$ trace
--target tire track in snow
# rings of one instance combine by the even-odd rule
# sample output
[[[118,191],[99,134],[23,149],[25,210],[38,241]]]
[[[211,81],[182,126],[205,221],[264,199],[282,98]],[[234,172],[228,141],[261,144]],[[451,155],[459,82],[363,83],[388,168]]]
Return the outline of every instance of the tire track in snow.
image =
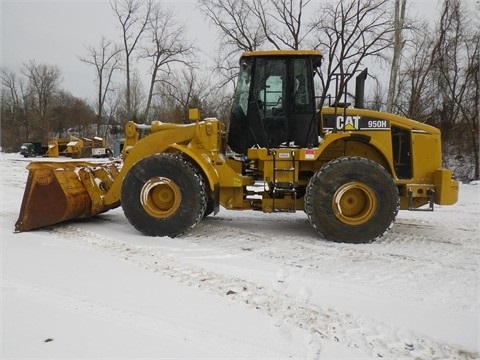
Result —
[[[280,220],[285,224],[277,226],[280,236],[274,234],[275,228],[277,221],[271,218],[258,216],[260,219],[248,219],[250,227],[220,218],[207,219],[199,224],[193,233],[185,235],[187,239],[208,238],[213,242],[217,239],[219,248],[228,248],[232,253],[242,248],[251,250],[253,256],[265,258],[290,272],[297,272],[300,268],[311,273],[311,277],[335,279],[343,282],[363,284],[370,287],[370,291],[379,295],[408,299],[428,304],[436,304],[461,311],[476,311],[477,290],[480,286],[480,280],[477,274],[480,255],[478,248],[479,239],[471,246],[459,237],[456,244],[451,245],[445,244],[442,238],[448,232],[441,225],[434,231],[420,223],[420,228],[404,235],[402,227],[374,243],[364,245],[340,244],[328,242],[318,238],[315,233],[308,234],[308,229],[301,228],[302,220],[294,219],[293,228],[300,229],[298,234],[292,232],[285,223],[290,220]],[[231,239],[224,236],[225,232],[235,234]],[[403,291],[406,281],[410,284],[407,292]],[[444,293],[451,293],[452,287],[455,291],[449,296],[445,298]],[[264,228],[260,228],[259,223],[264,223]],[[439,283],[438,278],[444,278],[443,282]],[[417,225],[413,220],[407,223]],[[471,236],[470,231],[464,236]],[[250,229],[253,225],[254,231]]]
[[[58,226],[51,230],[52,234],[75,242],[84,246],[91,246],[110,255],[116,256],[145,269],[176,280],[187,285],[208,291],[246,305],[272,316],[276,321],[277,326],[281,329],[284,324],[289,324],[307,331],[311,334],[310,353],[315,358],[321,354],[321,339],[338,342],[347,347],[356,348],[369,356],[382,357],[400,357],[416,359],[474,359],[480,357],[480,354],[472,353],[448,344],[439,342],[426,336],[421,335],[364,317],[360,317],[331,308],[321,307],[290,296],[275,289],[237,277],[211,271],[185,263],[179,256],[165,255],[153,247],[137,246],[109,238],[93,232],[83,230],[72,225]]]

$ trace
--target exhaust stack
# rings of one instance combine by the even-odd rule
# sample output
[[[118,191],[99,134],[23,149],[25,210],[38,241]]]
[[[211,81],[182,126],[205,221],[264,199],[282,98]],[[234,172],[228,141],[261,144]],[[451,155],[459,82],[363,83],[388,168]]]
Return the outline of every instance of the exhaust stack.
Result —
[[[355,108],[362,109],[364,109],[364,95],[365,81],[367,77],[368,73],[368,68],[365,68],[356,78],[355,99]]]

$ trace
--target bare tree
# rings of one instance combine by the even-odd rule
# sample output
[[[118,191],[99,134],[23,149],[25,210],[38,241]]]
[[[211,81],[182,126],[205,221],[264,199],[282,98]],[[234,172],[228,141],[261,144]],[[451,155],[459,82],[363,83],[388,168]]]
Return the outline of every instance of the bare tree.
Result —
[[[126,108],[126,116],[129,120],[132,116],[131,95],[131,75],[132,77],[131,62],[132,56],[139,42],[142,35],[145,31],[150,20],[153,0],[112,0],[111,6],[117,17],[121,26],[123,42],[123,47],[125,58],[126,84],[125,102]]]
[[[37,64],[34,60],[24,64],[19,74],[6,70],[0,70],[0,89],[1,111],[2,120],[0,124],[1,142],[3,148],[8,151],[18,151],[21,142],[30,141],[45,142],[53,137],[69,135],[68,129],[73,127],[84,130],[83,134],[90,134],[95,117],[95,113],[86,101],[75,97],[60,87],[61,72],[58,67],[45,64]]]
[[[23,65],[23,73],[28,80],[30,107],[36,115],[34,126],[42,130],[44,136],[48,136],[51,132],[52,121],[51,114],[54,96],[57,92],[61,77],[61,71],[57,66],[42,64],[37,64],[33,60]]]
[[[291,49],[298,49],[302,46],[307,46],[308,39],[315,27],[314,25],[304,20],[305,13],[312,13],[306,9],[312,0],[267,0],[263,1],[253,0],[199,0],[199,6],[206,16],[219,30],[220,34],[219,51],[216,61],[215,71],[225,79],[218,84],[222,87],[228,84],[235,84],[235,78],[238,72],[238,57],[240,52],[257,50],[262,48]]]
[[[170,73],[172,64],[180,64],[189,65],[188,57],[192,52],[193,46],[186,38],[184,25],[177,21],[173,10],[163,7],[160,3],[156,3],[152,8],[151,17],[146,30],[147,39],[146,43],[142,48],[141,57],[149,59],[151,64],[151,73],[146,105],[144,115],[144,119],[148,121],[156,84],[159,80],[159,72]]]
[[[401,53],[404,46],[404,41],[402,36],[402,32],[404,28],[405,16],[406,4],[406,0],[395,0],[394,23],[394,30],[393,53],[388,90],[386,111],[391,113],[393,109],[393,105],[397,82],[400,64],[399,65]]]
[[[447,136],[454,124],[460,112],[460,107],[455,105],[460,104],[465,92],[465,86],[461,82],[461,72],[463,67],[461,63],[462,59],[462,43],[463,29],[462,18],[459,0],[445,0],[443,6],[440,22],[438,26],[438,38],[434,50],[434,63],[439,90],[439,96],[442,100],[441,119],[441,128],[444,132],[444,136]]]
[[[4,99],[9,99],[3,101],[2,105],[8,104],[9,111],[11,116],[11,119],[14,124],[17,123],[20,104],[21,99],[19,96],[18,83],[18,79],[16,73],[9,71],[3,68],[0,72],[0,79],[2,87],[5,91]]]
[[[94,135],[96,130],[92,125],[94,124],[96,116],[94,111],[85,100],[77,98],[67,91],[60,89],[53,99],[52,108],[52,132],[51,136],[63,138],[62,137],[70,137],[73,133],[81,137],[90,137]]]
[[[18,140],[23,138],[25,141],[29,141],[29,135],[27,118],[23,112],[22,98],[20,94],[21,80],[17,76],[17,74],[6,69],[0,69],[0,95],[1,107],[0,116],[1,120],[0,125],[0,141],[2,149],[10,149],[18,146]]]
[[[99,133],[99,128],[103,121],[105,103],[109,91],[113,91],[112,82],[114,73],[121,68],[121,63],[119,55],[121,51],[118,47],[104,37],[102,36],[98,49],[91,46],[87,46],[88,56],[80,58],[81,61],[94,67],[96,72],[97,86],[97,101],[96,105],[97,111],[97,130]]]
[[[145,105],[146,95],[142,83],[140,76],[138,71],[133,71],[130,86],[131,86],[130,90],[131,98],[130,104],[131,108],[131,119],[144,122],[147,120],[143,118],[143,109]]]
[[[192,67],[191,67],[169,74],[165,73],[162,77],[162,81],[158,83],[158,90],[160,94],[160,100],[169,110],[170,114],[174,114],[174,117],[165,113],[161,114],[160,116],[172,122],[188,122],[188,111],[189,107],[201,107],[201,99],[208,96],[209,82],[198,74],[200,73]]]
[[[479,167],[478,160],[478,114],[476,110],[472,111],[471,108],[478,108],[478,77],[478,58],[479,54],[478,45],[479,32],[477,27],[471,25],[469,14],[460,0],[444,0],[437,31],[438,36],[434,52],[434,73],[438,86],[438,96],[441,102],[437,105],[438,109],[438,125],[442,132],[443,143],[446,150],[447,161],[455,155],[466,159],[469,163],[472,174],[462,169],[462,177],[466,179],[473,177],[478,178]],[[466,127],[470,131],[464,131]]]
[[[338,84],[334,98],[335,103],[341,100],[345,92],[345,87],[348,81],[360,70],[367,58],[373,61],[386,61],[386,50],[392,46],[391,36],[394,30],[390,14],[390,0],[341,0],[334,4],[330,2],[323,3],[317,13],[316,24],[317,46],[326,52],[325,60],[327,68],[326,75],[322,77],[322,84],[323,90],[322,99],[325,98],[335,78],[335,74],[339,74],[337,79]]]
[[[377,111],[381,111],[382,107],[385,102],[385,92],[380,82],[378,80],[374,88],[373,95],[371,99],[368,103],[367,108]]]
[[[479,144],[480,128],[480,32],[477,28],[477,32],[473,34],[472,38],[467,40],[468,62],[466,70],[466,94],[465,101],[461,104],[461,111],[467,127],[467,132],[468,136],[467,140],[470,145],[471,152],[473,156],[473,179],[480,179],[480,148]]]
[[[272,45],[277,49],[288,48],[298,50],[308,36],[313,30],[315,26],[311,24],[305,25],[303,21],[303,12],[312,0],[305,0],[296,1],[288,0],[271,0],[267,2],[255,1],[252,2],[253,12],[260,22],[266,41]]]
[[[395,90],[394,101],[392,105],[392,112],[395,107],[397,112],[409,118],[422,122],[426,122],[431,121],[435,101],[438,96],[437,87],[433,77],[434,52],[435,42],[432,32],[428,25],[425,23],[421,26],[417,26],[412,33],[413,37],[405,40],[404,58],[403,65],[399,68],[398,85]]]
[[[217,28],[219,33],[218,40],[218,51],[214,58],[215,65],[213,71],[218,74],[219,79],[218,90],[228,85],[235,85],[236,77],[238,73],[238,56],[240,52],[247,51],[253,51],[259,49],[265,41],[265,35],[257,16],[256,16],[250,0],[199,0],[199,7],[203,12],[208,20]]]
[[[260,47],[265,40],[264,32],[252,5],[252,1],[246,0],[199,0],[199,6],[209,20],[219,29],[221,36],[219,47],[224,50],[249,51],[253,51]]]

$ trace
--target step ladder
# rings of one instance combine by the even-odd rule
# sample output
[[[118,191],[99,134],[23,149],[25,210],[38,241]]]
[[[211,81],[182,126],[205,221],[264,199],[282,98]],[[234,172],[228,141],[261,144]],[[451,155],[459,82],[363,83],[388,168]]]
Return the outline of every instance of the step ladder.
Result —
[[[296,213],[297,191],[297,186],[295,172],[296,174],[296,167],[295,158],[296,152],[292,149],[290,152],[291,163],[291,167],[277,167],[277,161],[276,157],[277,153],[275,150],[272,150],[273,168],[273,180],[272,182],[273,186],[271,190],[273,203],[272,206],[274,212],[289,212]],[[286,209],[277,207],[275,201],[276,199],[280,198],[284,198],[285,195],[290,195],[293,200],[293,204],[292,208]],[[289,173],[291,176],[291,181],[286,181],[278,182],[278,178],[280,173]],[[285,162],[285,159],[280,161]]]

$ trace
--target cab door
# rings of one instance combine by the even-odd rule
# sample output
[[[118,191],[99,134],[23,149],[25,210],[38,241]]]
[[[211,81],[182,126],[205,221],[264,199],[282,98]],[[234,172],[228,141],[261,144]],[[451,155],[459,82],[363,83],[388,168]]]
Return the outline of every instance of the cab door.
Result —
[[[228,143],[233,150],[240,153],[245,153],[247,149],[255,146],[268,148],[283,147],[305,147],[318,145],[318,123],[315,114],[315,99],[314,95],[312,58],[308,57],[296,56],[269,56],[246,60],[241,66],[239,78],[234,98],[229,132]]]

